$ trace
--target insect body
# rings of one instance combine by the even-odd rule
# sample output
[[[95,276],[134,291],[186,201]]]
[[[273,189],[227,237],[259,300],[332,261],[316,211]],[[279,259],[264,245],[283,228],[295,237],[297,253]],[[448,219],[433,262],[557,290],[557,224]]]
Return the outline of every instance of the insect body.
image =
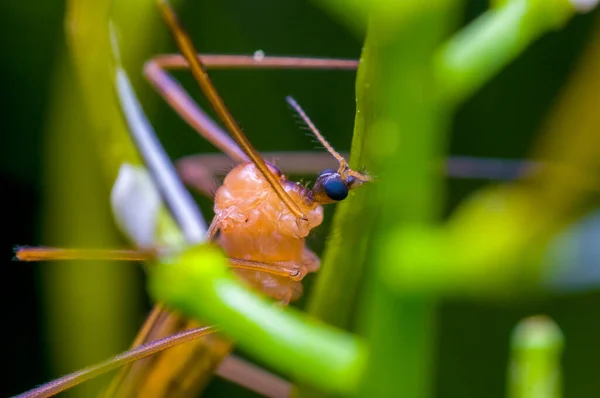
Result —
[[[350,190],[370,180],[368,176],[350,169],[345,161],[325,140],[293,99],[288,97],[288,101],[311,127],[315,135],[340,163],[338,170],[326,169],[318,177],[312,190],[298,183],[288,180],[276,166],[266,163],[267,168],[305,218],[298,218],[280,198],[255,164],[251,162],[242,163],[230,171],[215,195],[215,216],[209,229],[209,234],[224,250],[230,259],[232,268],[250,285],[284,304],[299,298],[302,292],[301,281],[307,273],[317,271],[320,259],[305,245],[305,237],[324,220],[322,204],[332,203],[345,198]],[[201,389],[220,362],[230,352],[231,344],[218,336],[207,336],[202,340],[188,343],[147,360],[144,367],[141,362],[123,371],[106,396],[124,397],[134,395],[133,391],[139,391],[139,396],[149,397],[186,396]],[[200,326],[194,322],[185,321],[176,315],[164,313],[153,319],[148,336],[144,336],[138,343],[150,342],[149,336],[159,338],[182,329],[188,329]],[[174,383],[174,379],[187,381]],[[186,364],[180,368],[176,364]]]

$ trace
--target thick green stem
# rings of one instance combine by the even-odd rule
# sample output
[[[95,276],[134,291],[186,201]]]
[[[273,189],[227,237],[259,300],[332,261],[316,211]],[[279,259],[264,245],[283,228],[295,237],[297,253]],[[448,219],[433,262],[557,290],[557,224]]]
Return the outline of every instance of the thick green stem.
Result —
[[[370,229],[369,225],[371,219],[366,211],[367,202],[369,195],[370,183],[351,193],[350,197],[338,205],[333,221],[332,232],[328,240],[323,258],[322,265],[317,282],[308,304],[308,313],[326,321],[332,325],[344,328],[350,328],[357,295],[367,262],[365,258]],[[369,159],[364,157],[364,148],[366,141],[363,116],[367,107],[368,95],[362,83],[367,63],[361,62],[358,72],[357,85],[357,109],[351,153],[350,164],[356,168],[365,167],[370,170]]]
[[[392,292],[383,279],[386,275],[379,271],[395,261],[397,253],[381,252],[390,229],[419,225],[428,226],[439,222],[443,193],[441,178],[432,167],[436,159],[442,159],[449,122],[450,108],[440,100],[432,66],[435,52],[455,23],[457,5],[450,1],[439,1],[426,7],[413,6],[411,14],[399,17],[398,21],[392,21],[384,8],[377,10],[372,14],[366,46],[368,55],[363,62],[371,64],[370,73],[363,81],[363,88],[371,90],[373,104],[364,116],[369,138],[367,150],[370,157],[374,159],[378,181],[371,194],[376,198],[370,214],[376,214],[374,232],[369,250],[371,262],[375,269],[368,275],[366,296],[363,305],[362,328],[370,344],[370,357],[360,390],[361,396],[382,397],[394,396],[425,397],[429,395],[431,386],[431,357],[433,352],[435,305],[435,295],[414,295],[409,292]]]
[[[329,324],[348,330],[353,329],[356,306],[368,262],[366,254],[373,219],[367,213],[369,194],[369,184],[351,193],[351,196],[337,206],[332,226],[332,230],[326,246],[318,279],[307,305],[307,312],[312,316],[324,320]],[[357,110],[351,152],[350,164],[355,168],[365,167],[367,170],[371,169],[368,158],[364,157],[364,147],[366,143],[364,116],[371,102],[370,92],[364,82],[370,63],[361,61],[357,74],[356,89]],[[299,397],[316,398],[331,395],[321,390],[317,390],[309,384],[299,383],[298,388]],[[367,49],[365,48],[361,56],[362,61],[366,58]]]
[[[111,6],[109,1],[91,3],[83,0],[71,0],[68,5],[67,31],[71,53],[76,67],[78,80],[83,92],[85,104],[93,127],[89,132],[94,139],[97,146],[105,179],[109,184],[113,183],[123,162],[128,162],[134,164],[142,164],[133,144],[130,139],[115,96],[111,66],[112,53],[110,43],[109,25]],[[136,10],[136,15],[146,15],[142,10],[146,6]],[[124,49],[127,53],[130,48]]]

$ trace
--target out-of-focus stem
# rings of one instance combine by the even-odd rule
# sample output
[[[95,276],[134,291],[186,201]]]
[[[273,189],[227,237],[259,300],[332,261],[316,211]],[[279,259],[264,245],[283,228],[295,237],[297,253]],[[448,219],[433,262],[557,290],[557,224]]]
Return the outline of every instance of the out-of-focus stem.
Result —
[[[432,63],[437,49],[456,23],[460,2],[449,1],[425,2],[404,2],[407,14],[398,14],[396,21],[390,15],[391,11],[383,7],[372,11],[366,47],[368,54],[363,61],[370,66],[360,88],[367,91],[371,98],[363,116],[369,140],[365,150],[374,164],[373,172],[379,178],[370,191],[372,205],[368,209],[369,215],[375,219],[373,231],[367,252],[373,268],[366,278],[366,291],[361,307],[361,332],[365,334],[370,348],[369,362],[360,387],[359,396],[381,397],[398,396],[421,398],[429,396],[431,385],[431,363],[434,346],[436,296],[430,292],[420,295],[390,289],[381,270],[396,262],[397,253],[384,251],[389,231],[414,226],[431,226],[439,224],[444,195],[441,177],[432,170],[432,163],[443,156],[451,109],[439,96]],[[419,267],[418,262],[407,267]]]
[[[511,355],[508,372],[508,398],[560,398],[562,394],[562,380],[560,363],[564,342],[561,330],[553,320],[545,316],[537,316],[523,319],[516,327],[511,338]]]
[[[442,95],[451,101],[461,102],[487,82],[533,42],[546,32],[562,27],[576,12],[573,2],[566,0],[511,0],[509,1],[498,1],[494,8],[487,11],[459,32],[441,47],[437,57],[436,67]]]

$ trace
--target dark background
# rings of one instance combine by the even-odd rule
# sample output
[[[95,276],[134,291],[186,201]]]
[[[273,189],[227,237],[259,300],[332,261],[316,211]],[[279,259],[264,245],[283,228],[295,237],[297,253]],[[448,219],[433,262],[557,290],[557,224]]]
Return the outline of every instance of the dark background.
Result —
[[[3,372],[0,394],[5,396],[18,393],[60,375],[49,359],[48,346],[69,347],[69,341],[58,341],[47,335],[41,294],[45,281],[40,270],[53,265],[11,262],[13,244],[46,244],[48,239],[42,232],[45,218],[43,205],[48,183],[43,177],[44,138],[50,114],[53,71],[65,46],[63,26],[64,7],[63,3],[35,0],[27,3],[4,1],[0,5],[0,86],[2,95],[0,149],[0,185],[3,199],[2,212],[3,347],[4,359],[8,364]],[[600,316],[600,293],[590,290],[566,294],[553,293],[524,300],[500,302],[446,301],[440,308],[436,397],[504,397],[509,337],[513,327],[522,317],[543,313],[552,316],[564,331],[567,346],[564,356],[565,396],[574,398],[600,395],[600,379],[595,375],[600,366]],[[527,155],[543,121],[586,41],[598,13],[577,17],[562,30],[543,37],[464,105],[456,115],[450,146],[451,154],[485,157],[521,158]],[[313,71],[219,71],[211,74],[231,110],[260,151],[313,150],[314,145],[299,128],[284,100],[285,95],[293,95],[336,148],[346,151],[350,145],[354,113],[354,73]],[[251,54],[259,48],[267,54],[356,58],[360,54],[362,38],[352,34],[336,20],[312,4],[298,0],[289,1],[263,0],[256,2],[225,0],[206,4],[185,4],[179,9],[197,45],[203,52]],[[199,138],[138,78],[137,88],[146,102],[158,104],[150,116],[172,158],[213,149]],[[490,181],[449,180],[448,211],[467,194]],[[327,222],[308,243],[318,252],[322,249],[328,226]],[[486,8],[485,1],[471,1],[467,7],[465,22]],[[232,389],[223,382],[218,382],[209,389],[208,396],[218,396]],[[156,42],[156,53],[174,49],[170,42]],[[179,73],[177,77],[198,94],[187,75]],[[131,319],[133,325],[140,324],[144,310],[137,319]],[[145,299],[144,291],[131,293]],[[74,115],[85,111],[73,108]]]

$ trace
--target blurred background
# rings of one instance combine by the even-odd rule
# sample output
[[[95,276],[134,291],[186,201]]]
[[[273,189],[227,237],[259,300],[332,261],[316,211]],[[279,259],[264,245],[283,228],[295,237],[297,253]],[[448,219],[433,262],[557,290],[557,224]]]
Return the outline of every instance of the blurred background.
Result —
[[[0,184],[3,194],[2,244],[5,360],[10,364],[3,373],[0,394],[4,396],[19,393],[63,374],[110,357],[127,348],[150,307],[144,288],[144,275],[138,264],[93,262],[81,263],[19,263],[11,260],[14,244],[51,245],[83,247],[126,247],[128,243],[118,236],[109,213],[109,184],[99,175],[97,143],[86,137],[87,116],[68,54],[64,27],[66,4],[36,0],[26,3],[8,1],[0,2],[0,23],[2,108],[0,146]],[[525,315],[548,314],[559,324],[567,340],[564,357],[565,397],[587,397],[600,395],[600,379],[595,375],[600,366],[600,316],[600,284],[585,275],[586,284],[560,284],[546,295],[502,302],[444,301],[439,312],[436,397],[504,397],[510,331]],[[451,155],[512,159],[525,159],[543,123],[586,44],[592,39],[599,15],[595,12],[574,18],[563,30],[545,35],[459,109],[455,117],[449,149]],[[283,98],[293,95],[337,150],[349,150],[354,118],[354,71],[214,71],[212,78],[231,110],[259,151],[318,150],[297,123]],[[363,39],[311,2],[264,0],[256,2],[226,0],[209,2],[184,2],[179,8],[183,20],[202,53],[251,54],[260,49],[269,55],[359,58]],[[171,158],[216,150],[196,135],[151,89],[141,75],[143,60],[174,48],[156,14],[148,15],[148,23],[128,30],[149,28],[159,29],[133,60],[126,60],[127,68],[145,108]],[[494,181],[486,180],[448,179],[448,212],[470,193]],[[319,254],[325,244],[331,216],[309,240],[309,245]],[[585,224],[585,239],[577,241],[593,250],[600,233],[593,220]],[[215,381],[206,396],[225,396],[233,391],[250,395],[223,381]],[[464,24],[487,8],[487,1],[467,1]],[[197,99],[201,97],[188,74],[175,74]],[[211,215],[210,201],[198,199],[208,219]],[[85,396],[93,387],[82,387],[73,392]],[[594,257],[582,267],[591,273]],[[314,277],[307,277],[306,294]]]

